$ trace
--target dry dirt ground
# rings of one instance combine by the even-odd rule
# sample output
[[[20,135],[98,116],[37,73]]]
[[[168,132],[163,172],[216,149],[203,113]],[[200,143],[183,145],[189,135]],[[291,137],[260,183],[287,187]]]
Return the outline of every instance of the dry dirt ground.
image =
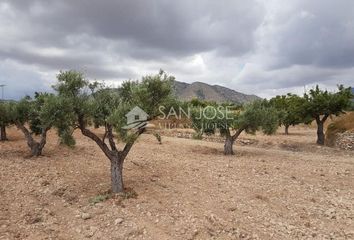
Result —
[[[77,134],[77,146],[73,149],[58,145],[55,135],[51,132],[43,157],[27,159],[28,150],[22,135],[15,129],[10,129],[9,134],[10,142],[0,143],[0,239],[171,239],[354,239],[354,153],[315,145],[315,130],[299,127],[290,129],[292,135],[286,136],[280,133],[274,136],[242,136],[251,139],[257,138],[258,142],[248,146],[235,145],[236,155],[230,157],[222,155],[223,143],[167,137],[162,138],[163,144],[159,145],[153,135],[143,134],[126,159],[124,173],[125,185],[130,189],[128,194],[104,200],[105,194],[110,187],[109,162],[93,142]]]

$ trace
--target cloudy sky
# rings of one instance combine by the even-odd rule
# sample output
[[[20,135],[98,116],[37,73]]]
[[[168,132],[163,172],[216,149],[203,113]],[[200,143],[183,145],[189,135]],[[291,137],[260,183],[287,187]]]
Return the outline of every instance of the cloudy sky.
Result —
[[[310,88],[316,84],[332,90],[337,84],[354,85],[354,1],[350,0],[217,0],[177,0],[62,0],[58,1],[42,0],[0,0],[0,84],[6,84],[5,97],[16,98],[38,91],[48,90],[55,81],[55,77],[59,70],[76,69],[84,72],[89,79],[105,80],[107,84],[115,86],[127,79],[138,79],[143,75],[155,73],[161,68],[173,75],[180,81],[191,82],[198,81],[226,86],[242,92],[268,97],[289,92],[301,93],[305,88]]]

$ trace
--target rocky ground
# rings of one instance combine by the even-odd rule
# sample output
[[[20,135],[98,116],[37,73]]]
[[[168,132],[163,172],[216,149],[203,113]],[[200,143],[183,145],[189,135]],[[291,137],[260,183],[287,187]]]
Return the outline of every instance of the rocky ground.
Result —
[[[335,146],[346,150],[354,150],[354,130],[350,130],[352,131],[347,131],[342,133],[338,133],[336,137],[335,144]]]
[[[109,162],[93,142],[77,134],[77,145],[74,149],[58,146],[54,133],[50,134],[48,144],[44,151],[44,157],[27,159],[28,150],[21,134],[14,129],[9,130],[10,142],[0,143],[0,239],[183,239],[354,239],[354,152],[315,146],[315,130],[299,127],[290,129],[291,135],[287,136],[280,133],[275,136],[241,136],[252,143],[242,146],[237,142],[235,156],[227,157],[222,154],[223,144],[219,143],[162,136],[163,145],[159,145],[154,136],[146,134],[142,136],[133,148],[126,161],[124,176],[127,193],[112,197],[107,192],[110,187]]]

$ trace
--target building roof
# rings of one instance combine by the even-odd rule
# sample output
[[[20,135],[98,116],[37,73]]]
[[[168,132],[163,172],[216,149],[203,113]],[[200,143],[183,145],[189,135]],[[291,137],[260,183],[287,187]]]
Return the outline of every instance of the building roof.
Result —
[[[148,114],[138,106],[135,106],[134,108],[125,115],[127,117],[132,115],[136,115],[148,117]]]

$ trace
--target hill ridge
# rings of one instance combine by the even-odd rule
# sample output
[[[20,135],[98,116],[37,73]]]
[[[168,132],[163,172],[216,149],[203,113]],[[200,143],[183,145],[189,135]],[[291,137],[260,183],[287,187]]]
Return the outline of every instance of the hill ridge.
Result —
[[[261,98],[257,97],[259,96],[253,95],[245,94],[229,88],[222,86],[216,84],[212,85],[202,82],[197,82],[189,83],[177,81],[174,81],[174,87],[176,96],[181,100],[190,100],[196,98],[201,100],[214,101],[219,103],[223,102],[244,103],[250,102]]]

